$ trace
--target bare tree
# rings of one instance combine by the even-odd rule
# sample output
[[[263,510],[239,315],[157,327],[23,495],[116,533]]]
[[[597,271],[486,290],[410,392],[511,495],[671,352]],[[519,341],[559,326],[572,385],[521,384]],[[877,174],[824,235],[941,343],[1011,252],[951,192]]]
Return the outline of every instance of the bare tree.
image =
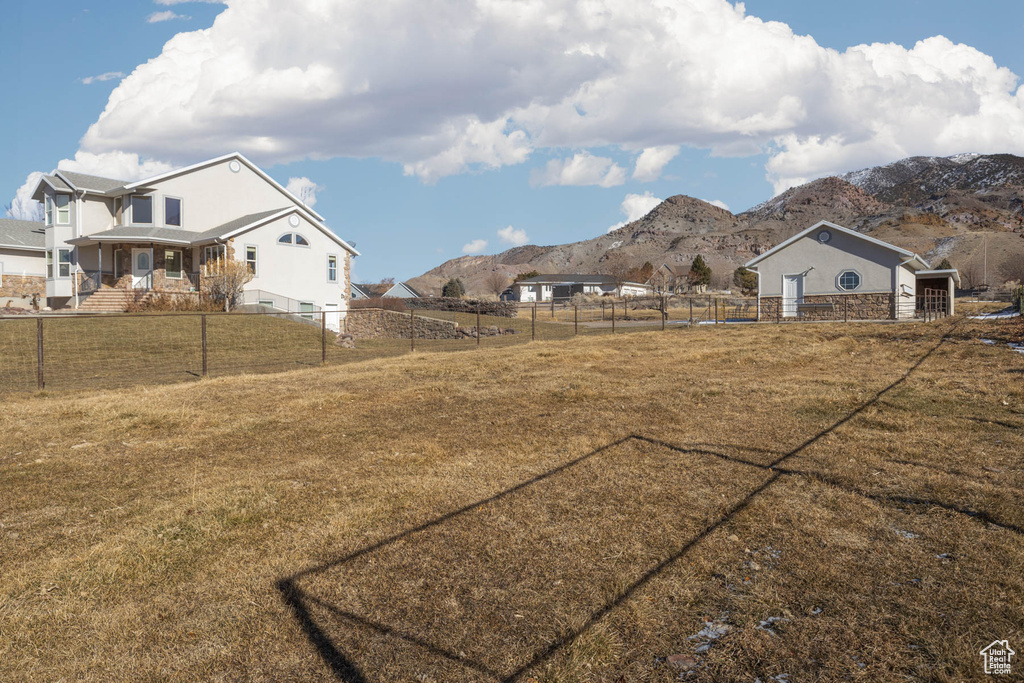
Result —
[[[959,269],[962,283],[966,289],[972,290],[983,284],[984,276],[981,266],[975,261],[969,261],[961,266]]]
[[[382,279],[379,284],[382,286],[386,286],[389,288],[395,285],[395,277],[388,277]]]
[[[498,270],[494,270],[485,277],[485,285],[488,291],[498,297],[505,291],[509,284],[509,279],[507,275]]]
[[[1008,257],[999,267],[999,273],[1005,281],[1015,281],[1024,285],[1024,255],[1016,254]]]
[[[207,262],[207,272],[202,279],[202,289],[214,301],[223,302],[225,311],[229,311],[238,304],[243,292],[244,286],[253,279],[254,274],[247,264],[237,260],[221,257],[215,261]]]

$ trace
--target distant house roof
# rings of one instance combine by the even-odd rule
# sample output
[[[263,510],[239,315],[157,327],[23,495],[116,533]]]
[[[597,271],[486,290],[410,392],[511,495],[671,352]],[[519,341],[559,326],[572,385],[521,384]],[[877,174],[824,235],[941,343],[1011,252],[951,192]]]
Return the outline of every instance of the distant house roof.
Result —
[[[617,285],[618,281],[614,277],[606,275],[595,275],[589,274],[585,275],[575,274],[552,274],[550,275],[541,275],[518,281],[514,285],[547,284],[583,284],[606,285]]]
[[[928,269],[928,265],[921,257],[914,253],[891,244],[824,220],[818,222],[744,264],[744,267],[750,268],[761,261],[785,248],[819,228],[827,226],[829,228],[860,239],[881,247],[895,252],[907,258],[911,261],[920,264],[918,269],[923,268]]]
[[[386,291],[383,296],[407,298],[421,298],[422,296],[419,292],[405,282],[398,282]],[[405,294],[401,291],[405,289]]]
[[[351,287],[351,293],[354,298],[373,298],[373,295],[369,289],[367,289],[368,285],[354,283],[350,283]]]
[[[4,248],[31,251],[45,251],[45,236],[44,223],[4,218],[0,218],[0,247]]]

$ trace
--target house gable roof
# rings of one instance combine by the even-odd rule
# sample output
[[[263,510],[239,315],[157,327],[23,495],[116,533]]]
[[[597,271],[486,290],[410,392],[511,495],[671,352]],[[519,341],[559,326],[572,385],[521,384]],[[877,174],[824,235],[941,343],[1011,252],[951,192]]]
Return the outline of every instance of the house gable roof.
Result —
[[[67,182],[73,189],[80,190],[85,190],[98,193],[106,193],[124,186],[127,181],[108,178],[58,169],[55,174]]]
[[[318,221],[326,220],[322,216],[309,207],[257,166],[239,153],[235,152],[192,165],[123,185],[125,191],[130,191],[148,186],[164,180],[201,170],[208,167],[228,161],[235,160],[247,167],[304,210]]]
[[[404,289],[412,298],[420,298],[423,296],[413,288],[404,282],[398,282],[386,291],[383,296],[395,296],[397,295],[392,293],[399,289]]]
[[[836,224],[823,220],[818,222],[744,264],[744,267],[750,268],[770,256],[780,251],[818,229],[822,227],[826,227],[860,239],[897,253],[913,261],[919,262],[923,268],[928,268],[928,264],[919,256],[913,252],[903,249],[891,244],[868,236]]]
[[[364,298],[373,298],[373,294],[368,288],[367,290],[368,285],[353,283],[351,283],[351,289],[354,296],[358,295]]]
[[[348,243],[337,235],[319,220],[300,206],[294,206],[282,209],[251,214],[228,222],[202,233],[195,234],[192,244],[200,244],[229,239],[291,214],[297,214],[303,217],[326,236],[354,256],[360,256],[359,252]]]
[[[0,218],[0,248],[15,249],[29,251],[45,251],[45,239],[44,224],[40,222],[27,221],[12,219]]]

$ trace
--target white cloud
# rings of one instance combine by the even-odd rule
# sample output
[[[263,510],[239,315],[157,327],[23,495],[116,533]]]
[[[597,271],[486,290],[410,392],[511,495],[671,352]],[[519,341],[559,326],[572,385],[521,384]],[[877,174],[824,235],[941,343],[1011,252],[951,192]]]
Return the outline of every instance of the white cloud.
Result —
[[[43,209],[42,204],[30,198],[43,174],[39,172],[31,172],[27,178],[25,183],[18,189],[8,208],[5,212],[9,218],[32,221],[40,221],[43,217]]]
[[[530,241],[524,229],[516,229],[510,225],[505,228],[497,230],[497,234],[502,242],[516,246],[521,246],[526,244]]]
[[[626,179],[626,172],[609,158],[593,156],[587,152],[581,152],[568,159],[551,159],[543,169],[536,169],[531,173],[530,182],[532,186],[550,186],[555,185],[572,186],[598,185],[606,188],[623,184]]]
[[[166,11],[155,12],[149,15],[146,20],[146,23],[156,23],[173,20],[188,20],[192,17],[185,15],[181,15],[169,10],[164,10]]]
[[[84,77],[79,81],[85,85],[89,85],[95,82],[103,82],[115,79],[119,79],[125,76],[124,72],[117,71],[115,72],[107,72],[93,76]]]
[[[488,247],[488,241],[483,239],[476,239],[462,246],[462,252],[465,254],[477,254],[482,252]]]
[[[663,200],[653,196],[652,192],[646,192],[642,194],[627,194],[620,206],[621,212],[626,216],[626,220],[619,223],[608,228],[606,232],[609,233],[643,217],[660,204]]]
[[[308,208],[313,208],[317,200],[316,193],[324,188],[311,181],[308,177],[293,177],[288,180],[286,190],[292,194],[305,204]]]
[[[285,13],[268,0],[229,3],[210,28],[174,35],[157,57],[139,66],[113,90],[105,110],[82,138],[82,150],[95,153],[128,150],[182,164],[210,156],[210,150],[239,150],[264,165],[308,158],[377,157],[403,164],[405,171],[430,183],[451,174],[523,163],[534,150],[558,148],[644,150],[632,175],[638,180],[657,176],[668,149],[686,145],[734,157],[769,152],[768,176],[780,189],[797,180],[888,161],[910,154],[950,154],[962,151],[1024,153],[1024,94],[1015,75],[981,52],[939,36],[923,40],[910,49],[894,44],[857,45],[841,52],[819,46],[811,37],[795,35],[787,25],[747,15],[744,5],[723,0],[526,0],[522,2],[397,0],[386,3],[334,3],[321,0],[293,0]],[[627,174],[611,163],[596,184],[612,186]]]
[[[155,4],[165,6],[172,6],[181,4],[192,3],[221,4],[225,4],[225,0],[154,0]]]
[[[656,180],[660,177],[665,165],[678,155],[680,147],[676,145],[653,147],[644,149],[637,159],[632,179],[642,182],[651,182]]]
[[[730,208],[724,201],[718,200],[708,200],[700,200],[707,203],[731,212]]]

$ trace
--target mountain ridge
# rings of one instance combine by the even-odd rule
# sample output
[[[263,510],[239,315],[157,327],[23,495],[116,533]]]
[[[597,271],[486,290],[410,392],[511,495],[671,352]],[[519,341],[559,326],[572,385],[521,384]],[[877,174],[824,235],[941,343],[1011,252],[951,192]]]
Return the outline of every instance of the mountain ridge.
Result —
[[[603,235],[578,242],[551,246],[523,245],[492,255],[465,256],[449,260],[408,282],[417,289],[435,294],[450,277],[461,277],[472,295],[494,293],[495,283],[532,270],[543,272],[615,273],[641,266],[646,260],[653,264],[686,265],[699,253],[711,266],[719,286],[728,287],[733,269],[819,220],[828,220],[919,253],[927,259],[949,258],[954,264],[971,270],[983,245],[989,250],[989,262],[995,264],[1024,255],[1024,162],[1024,158],[1006,154],[985,155],[963,154],[950,157],[911,157],[884,165],[819,179],[788,190],[739,214],[684,194],[670,196],[640,218]]]

